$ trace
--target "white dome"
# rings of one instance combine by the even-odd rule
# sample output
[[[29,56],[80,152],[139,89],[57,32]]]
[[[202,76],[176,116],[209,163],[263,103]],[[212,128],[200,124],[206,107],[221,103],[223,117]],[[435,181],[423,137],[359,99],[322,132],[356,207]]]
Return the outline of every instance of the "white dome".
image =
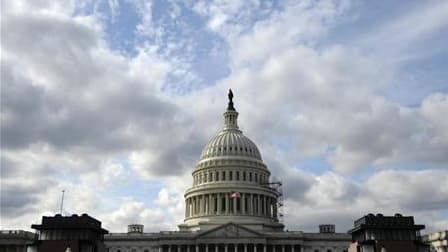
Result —
[[[240,156],[254,158],[261,161],[262,159],[259,151],[256,145],[249,138],[245,136],[238,130],[223,130],[208,143],[203,150],[200,159],[204,159],[209,158],[227,156]]]

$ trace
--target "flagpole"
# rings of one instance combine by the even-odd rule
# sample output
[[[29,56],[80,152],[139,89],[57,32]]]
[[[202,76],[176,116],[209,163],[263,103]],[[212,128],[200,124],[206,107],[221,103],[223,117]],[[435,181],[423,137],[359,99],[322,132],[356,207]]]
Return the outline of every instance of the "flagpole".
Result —
[[[65,190],[62,190],[62,196],[60,208],[60,213],[62,216],[63,206],[64,198]]]

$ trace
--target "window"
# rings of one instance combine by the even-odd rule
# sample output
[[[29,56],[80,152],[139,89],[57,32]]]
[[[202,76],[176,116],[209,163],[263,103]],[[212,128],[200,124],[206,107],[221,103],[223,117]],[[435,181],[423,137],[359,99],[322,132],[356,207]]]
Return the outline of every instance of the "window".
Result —
[[[236,175],[236,180],[239,180],[239,172],[237,170]]]
[[[252,173],[250,171],[249,176],[249,181],[252,182]]]
[[[258,174],[257,173],[253,174],[255,175],[255,182],[258,182]]]
[[[219,181],[219,172],[216,172],[215,175],[215,180],[218,181]]]
[[[222,180],[225,181],[226,180],[225,171],[222,171]]]
[[[246,181],[246,172],[243,172],[243,181]]]
[[[209,181],[212,182],[213,180],[212,172],[210,172],[209,175]]]
[[[229,180],[233,180],[232,175],[233,175],[231,170],[230,172],[229,170]]]

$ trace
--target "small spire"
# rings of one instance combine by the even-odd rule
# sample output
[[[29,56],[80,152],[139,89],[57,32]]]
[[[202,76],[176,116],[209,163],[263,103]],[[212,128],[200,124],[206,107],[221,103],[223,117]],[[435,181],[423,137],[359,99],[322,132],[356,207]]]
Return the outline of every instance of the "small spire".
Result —
[[[233,93],[231,89],[229,89],[228,98],[229,100],[227,110],[230,110],[235,111],[234,105],[233,102]]]

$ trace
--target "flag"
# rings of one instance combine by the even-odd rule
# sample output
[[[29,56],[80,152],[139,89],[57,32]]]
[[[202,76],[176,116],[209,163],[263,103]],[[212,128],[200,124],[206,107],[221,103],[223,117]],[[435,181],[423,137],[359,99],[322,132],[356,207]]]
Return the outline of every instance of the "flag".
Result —
[[[238,192],[231,192],[231,193],[230,197],[233,198],[240,198],[241,196],[242,195]]]

